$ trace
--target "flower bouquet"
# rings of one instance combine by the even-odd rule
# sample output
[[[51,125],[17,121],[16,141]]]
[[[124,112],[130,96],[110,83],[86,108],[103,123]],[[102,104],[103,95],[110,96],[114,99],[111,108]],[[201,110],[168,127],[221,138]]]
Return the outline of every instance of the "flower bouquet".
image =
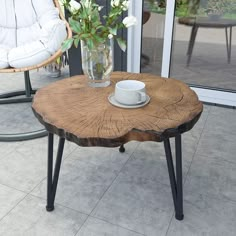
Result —
[[[101,16],[101,11],[103,7],[99,5],[93,0],[81,0],[79,3],[74,0],[63,0],[63,5],[69,12],[69,24],[73,32],[73,37],[65,41],[62,47],[65,51],[73,45],[76,47],[81,43],[82,68],[83,68],[84,74],[88,76],[90,81],[90,85],[97,87],[99,87],[110,85],[109,76],[113,69],[113,40],[116,40],[121,50],[126,51],[126,43],[122,38],[118,37],[118,30],[129,27],[136,24],[137,20],[134,16],[128,16],[121,20],[122,14],[128,10],[130,2],[129,0],[111,0],[110,10],[108,14]]]

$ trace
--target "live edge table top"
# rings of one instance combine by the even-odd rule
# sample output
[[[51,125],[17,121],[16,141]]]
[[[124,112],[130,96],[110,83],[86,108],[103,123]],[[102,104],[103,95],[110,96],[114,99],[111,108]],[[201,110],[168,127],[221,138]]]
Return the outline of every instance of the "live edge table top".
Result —
[[[61,80],[51,84],[39,90],[34,97],[32,108],[37,118],[45,127],[51,133],[56,134],[81,146],[94,146],[115,147],[132,140],[143,141],[162,141],[166,138],[172,137],[185,132],[191,129],[200,117],[203,107],[194,91],[182,82],[174,79],[166,79],[155,75],[147,74],[140,74],[121,72],[113,72],[111,76],[111,85],[103,88],[95,88],[87,86],[87,80],[85,76],[76,76]],[[147,105],[141,108],[131,109],[118,108],[109,103],[108,97],[114,90],[116,81],[127,80],[140,80],[146,84],[146,90],[151,99]]]

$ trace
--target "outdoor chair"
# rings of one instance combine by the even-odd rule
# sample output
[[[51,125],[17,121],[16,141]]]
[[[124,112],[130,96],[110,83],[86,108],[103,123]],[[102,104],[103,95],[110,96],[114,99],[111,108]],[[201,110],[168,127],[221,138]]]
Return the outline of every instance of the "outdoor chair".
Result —
[[[0,20],[0,73],[7,73],[24,72],[25,89],[20,91],[14,91],[2,94],[0,94],[0,104],[18,103],[25,102],[32,102],[33,94],[37,91],[32,88],[29,73],[30,70],[41,68],[51,63],[62,55],[61,46],[62,42],[67,38],[71,38],[72,34],[68,24],[65,19],[59,5],[58,0],[0,0],[1,9]],[[0,141],[14,141],[30,139],[42,136],[46,134],[46,130],[40,130],[32,132],[19,134],[12,134],[4,135],[0,134]]]

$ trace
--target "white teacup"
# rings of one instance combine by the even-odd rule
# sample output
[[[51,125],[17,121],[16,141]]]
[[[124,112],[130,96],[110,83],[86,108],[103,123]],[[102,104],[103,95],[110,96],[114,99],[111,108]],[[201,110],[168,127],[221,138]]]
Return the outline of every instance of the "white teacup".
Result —
[[[142,103],[146,101],[146,92],[145,85],[143,82],[135,80],[125,80],[117,82],[115,88],[115,92],[114,96],[117,102],[118,102],[125,105],[136,105]]]

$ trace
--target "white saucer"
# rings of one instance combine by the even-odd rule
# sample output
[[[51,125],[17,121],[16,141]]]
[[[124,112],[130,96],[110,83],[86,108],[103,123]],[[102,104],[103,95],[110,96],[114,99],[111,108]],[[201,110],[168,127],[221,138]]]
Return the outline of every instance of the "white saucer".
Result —
[[[130,105],[125,105],[118,102],[116,100],[114,96],[114,93],[113,93],[109,95],[108,98],[109,102],[113,105],[117,107],[130,109],[133,108],[139,108],[144,106],[148,104],[150,100],[150,98],[147,94],[146,97],[146,101],[140,104]]]

